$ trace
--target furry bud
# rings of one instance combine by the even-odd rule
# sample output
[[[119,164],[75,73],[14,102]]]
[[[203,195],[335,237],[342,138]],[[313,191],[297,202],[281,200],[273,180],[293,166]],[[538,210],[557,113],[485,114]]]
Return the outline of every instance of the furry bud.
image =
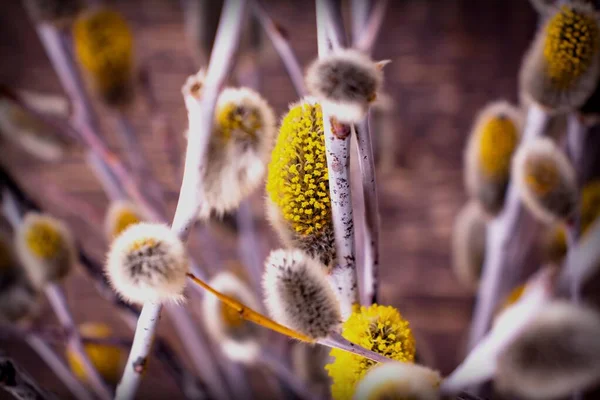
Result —
[[[93,365],[103,379],[111,384],[115,384],[119,382],[124,364],[126,355],[121,348],[115,345],[92,343],[86,343],[84,347],[85,352]],[[112,331],[107,325],[99,323],[86,323],[79,326],[79,331],[82,337],[92,339],[106,339],[112,337]],[[68,346],[66,350],[66,357],[71,369],[77,378],[85,382],[88,378],[83,365],[77,353],[73,351],[72,347]]]
[[[0,135],[12,143],[26,151],[30,154],[44,161],[55,161],[61,158],[64,154],[67,145],[66,141],[57,136],[52,127],[36,118],[31,115],[20,106],[6,98],[0,98]],[[66,118],[66,113],[53,113],[49,110],[38,108],[41,112],[59,115]]]
[[[581,2],[570,2],[556,9],[553,14],[538,32],[530,49],[526,55],[521,70],[520,85],[525,97],[534,101],[542,106],[554,111],[563,112],[582,106],[595,89],[600,70],[599,66],[600,28],[592,6]]]
[[[111,105],[120,105],[128,103],[132,99],[133,81],[133,37],[127,22],[119,13],[108,9],[98,9],[88,11],[80,15],[75,22],[73,29],[74,46],[79,63],[88,73],[94,88],[102,100]]]
[[[200,218],[207,218],[213,213],[219,216],[235,210],[244,198],[250,194],[262,183],[268,159],[272,148],[276,130],[274,112],[267,102],[256,92],[247,88],[226,88],[219,96],[216,106],[214,123],[202,173],[203,179],[202,207],[199,214]],[[197,77],[188,84],[190,91],[202,89]],[[190,130],[195,129],[191,124]]]
[[[440,398],[439,389],[439,385],[441,381],[441,377],[439,373],[426,367],[414,364],[389,362],[375,367],[369,371],[366,375],[358,384],[353,400],[378,400],[395,399],[436,400]]]
[[[314,339],[320,339],[339,329],[342,320],[340,312],[340,307],[335,294],[329,284],[322,265],[316,260],[298,250],[276,250],[271,252],[266,262],[263,280],[266,306],[274,320]]]
[[[318,98],[330,111],[333,117],[343,123],[356,123],[364,117],[371,102],[375,100],[383,80],[382,67],[358,50],[346,49],[337,51],[327,57],[318,59],[307,69],[306,82],[309,92]]]
[[[257,358],[261,350],[260,345],[260,328],[255,324],[241,318],[238,311],[223,303],[215,296],[209,295],[203,297],[203,317],[206,330],[213,340],[220,345],[223,352],[228,358],[236,362],[253,363]],[[220,272],[208,284],[218,291],[235,299],[250,308],[256,310],[260,308],[259,303],[249,287],[233,274],[229,272]]]
[[[65,26],[69,24],[84,7],[84,2],[81,0],[25,0],[24,3],[28,11],[35,20],[53,23],[58,26]]]
[[[188,267],[188,261],[185,246],[181,241],[166,225],[150,223],[139,223],[129,227],[118,236],[113,242],[107,257],[106,272],[110,282],[117,293],[128,302],[140,304],[148,302],[182,301]]]
[[[507,186],[509,181],[511,160],[520,139],[521,120],[519,112],[515,107],[506,102],[501,101],[489,104],[479,114],[471,133],[465,154],[465,178],[467,190],[472,198],[476,199],[484,210],[491,215],[495,215],[502,210]]]
[[[65,277],[72,269],[77,261],[77,253],[73,237],[67,226],[57,219],[47,215],[29,212],[25,216],[15,232],[15,247],[19,258],[31,282],[37,287],[42,287],[51,282],[55,282]]]
[[[474,289],[478,288],[485,256],[486,242],[486,222],[485,217],[479,205],[472,200],[464,206],[456,218],[454,225],[452,243],[453,268],[456,277],[462,285],[468,288]]]
[[[556,399],[565,397],[575,391],[585,389],[600,382],[600,318],[595,311],[562,301],[556,301],[546,306],[539,314],[505,350],[498,359],[495,383],[500,390],[528,399]]]
[[[513,164],[513,176],[523,202],[536,218],[544,222],[550,223],[559,220],[566,220],[572,216],[577,205],[577,191],[575,171],[569,161],[552,140],[545,138],[538,138],[518,148]]]
[[[141,222],[142,218],[135,205],[127,201],[115,201],[110,204],[105,217],[105,235],[108,241],[111,241],[131,225]]]
[[[297,248],[320,260],[325,266],[329,266],[335,259],[335,239],[331,211],[331,203],[329,191],[328,170],[326,157],[322,110],[320,105],[309,98],[291,106],[288,114],[284,117],[268,168],[266,190],[268,195],[267,208],[267,216],[284,245],[289,248]]]

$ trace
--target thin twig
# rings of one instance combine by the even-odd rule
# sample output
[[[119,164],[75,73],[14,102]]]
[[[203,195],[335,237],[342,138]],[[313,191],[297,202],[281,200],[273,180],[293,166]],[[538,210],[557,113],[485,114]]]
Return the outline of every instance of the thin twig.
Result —
[[[353,305],[359,303],[354,244],[354,231],[349,169],[350,157],[350,127],[333,121],[327,107],[323,106],[324,129],[333,222],[335,232],[337,255],[337,261],[331,271],[330,275],[339,298],[343,317],[347,318],[352,312]],[[330,51],[329,43],[327,37],[329,30],[334,32],[338,35],[331,43],[343,44],[343,27],[335,26],[338,19],[334,18],[337,13],[332,2],[328,0],[316,0],[318,44],[319,57],[325,57]],[[328,25],[332,29],[327,29]]]
[[[376,178],[375,168],[369,122],[369,114],[362,121],[354,126],[358,145],[359,166],[361,173],[364,205],[363,238],[364,253],[363,300],[363,304],[372,304],[377,303],[378,299],[379,267],[379,238],[380,220]]]
[[[354,35],[353,43],[355,48],[368,54],[372,53],[375,42],[381,30],[386,13],[388,2],[388,0],[379,0],[374,7],[363,28],[363,29],[358,32],[359,36],[358,37]],[[360,3],[360,0],[355,0],[354,3]]]
[[[226,0],[223,8],[202,94],[201,101],[188,94],[185,99],[190,125],[193,129],[189,132],[182,186],[172,226],[172,230],[185,242],[190,230],[196,220],[202,199],[198,197],[203,183],[201,177],[201,170],[204,161],[211,129],[216,101],[219,93],[226,80],[239,41],[246,0]],[[161,304],[147,303],[142,310],[134,338],[133,344],[123,377],[117,389],[117,400],[133,399],[138,388],[143,370],[135,366],[145,365],[147,360],[161,310]]]
[[[518,265],[506,265],[507,248],[510,240],[515,234],[519,217],[524,211],[515,183],[509,183],[502,212],[488,224],[486,238],[486,254],[469,339],[469,349],[473,349],[478,342],[483,338],[489,327],[494,310],[500,298],[508,293],[515,284],[514,280],[518,275],[517,271]],[[527,119],[521,142],[521,146],[543,134],[548,118],[547,114],[537,105],[532,105],[528,111]]]
[[[364,258],[363,275],[363,304],[372,304],[377,303],[379,266],[379,227],[380,221],[374,158],[370,128],[370,113],[368,113],[359,123],[354,125],[358,150],[358,158],[362,181],[362,199],[364,203],[363,210],[364,214],[362,224],[362,241]],[[368,17],[371,6],[371,0],[352,0],[352,22],[353,42],[356,43],[362,36],[369,18]],[[377,6],[381,6],[386,1],[380,1]],[[372,14],[377,13],[375,9]]]
[[[306,89],[302,69],[296,55],[287,38],[287,33],[282,26],[276,23],[268,14],[265,10],[261,0],[253,0],[251,3],[254,14],[264,28],[266,33],[280,57],[287,71],[298,96],[303,98],[306,94]]]
[[[67,331],[69,335],[67,345],[76,355],[83,367],[87,381],[98,397],[107,400],[112,400],[112,392],[107,386],[91,361],[84,347],[77,327],[72,316],[61,288],[55,283],[48,283],[44,289],[44,292],[55,314],[63,328]]]
[[[44,389],[38,384],[37,384],[31,376],[21,368],[11,359],[0,355],[0,387],[12,395],[17,399],[28,400],[52,400],[57,399],[52,393]]]

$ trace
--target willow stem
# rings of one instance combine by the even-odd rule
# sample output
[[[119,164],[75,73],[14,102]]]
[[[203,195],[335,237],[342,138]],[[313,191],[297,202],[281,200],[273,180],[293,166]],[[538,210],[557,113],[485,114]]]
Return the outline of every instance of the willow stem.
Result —
[[[201,174],[210,135],[216,101],[220,90],[224,84],[232,63],[239,41],[246,0],[225,0],[208,68],[201,101],[188,94],[185,97],[190,125],[183,180],[172,226],[172,230],[185,242],[198,214],[202,200],[199,195],[203,185]],[[143,308],[137,326],[133,344],[123,377],[117,389],[118,400],[129,400],[134,398],[141,379],[141,372],[134,364],[140,360],[145,363],[148,357],[151,343],[155,333],[157,322],[161,309],[161,304],[147,303]]]
[[[494,310],[499,300],[504,296],[515,286],[519,273],[519,263],[515,262],[510,265],[506,263],[509,241],[516,235],[520,215],[524,212],[516,185],[511,181],[508,186],[503,209],[500,214],[488,223],[486,237],[486,254],[470,333],[468,349],[473,349],[478,342],[482,339],[488,330]],[[528,111],[525,127],[521,141],[521,145],[529,142],[539,136],[543,135],[549,117],[538,105],[531,105]]]
[[[284,28],[277,24],[268,14],[265,10],[261,0],[252,0],[251,4],[254,14],[261,24],[272,43],[275,49],[278,53],[287,71],[298,96],[303,98],[306,94],[306,90],[302,68],[296,55],[287,38]]]
[[[359,32],[354,31],[353,38],[354,47],[359,50],[367,54],[371,54],[377,38],[381,30],[386,13],[388,2],[388,0],[379,0],[374,7],[367,19],[365,21],[364,17],[356,21],[364,21],[363,28],[358,31]],[[353,5],[362,2],[359,0],[354,0]]]
[[[326,338],[318,340],[316,343],[332,348],[343,350],[366,358],[379,363],[391,362],[394,361],[380,354],[362,347],[351,342],[346,339],[339,333],[332,333]]]
[[[348,318],[352,312],[352,306],[359,303],[354,243],[354,227],[349,169],[350,157],[350,126],[340,124],[332,120],[330,111],[323,105],[323,112],[325,141],[332,214],[336,242],[337,260],[331,271],[330,276],[339,299],[343,318]],[[332,43],[341,44],[343,39],[343,27],[335,26],[340,21],[332,16],[337,14],[333,3],[328,0],[316,0],[317,28],[319,57],[326,57],[331,51],[327,35],[331,31],[338,33]]]

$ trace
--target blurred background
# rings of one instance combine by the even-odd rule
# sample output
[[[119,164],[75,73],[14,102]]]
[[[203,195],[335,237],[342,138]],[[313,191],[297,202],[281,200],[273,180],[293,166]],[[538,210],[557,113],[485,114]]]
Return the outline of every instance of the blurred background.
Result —
[[[466,199],[462,175],[463,150],[475,113],[490,100],[505,99],[517,103],[517,76],[521,58],[536,28],[536,15],[527,0],[392,0],[389,5],[373,57],[393,61],[385,69],[385,90],[393,99],[391,136],[375,138],[386,150],[379,153],[378,187],[382,223],[380,303],[396,306],[413,327],[419,349],[426,363],[448,374],[460,360],[473,305],[472,293],[458,284],[451,269],[450,238],[454,218]],[[188,123],[181,93],[182,83],[199,68],[185,33],[183,11],[180,2],[163,0],[129,0],[107,2],[124,15],[134,32],[136,68],[145,73],[160,108],[167,117],[173,137],[166,141],[146,102],[138,95],[129,115],[156,177],[167,189],[171,217],[180,183],[169,159],[166,142],[183,152],[185,143],[182,134]],[[85,251],[102,263],[106,248],[99,226],[87,215],[102,217],[109,201],[85,161],[84,151],[74,144],[60,161],[41,162],[5,140],[0,141],[0,163],[45,210],[68,221]],[[0,83],[14,88],[65,95],[32,25],[20,1],[4,1],[0,3]],[[266,0],[265,8],[286,32],[304,67],[317,56],[314,4],[310,2]],[[114,327],[115,334],[129,339],[133,334],[115,315],[113,306],[101,298],[83,271],[78,270],[67,279],[64,287],[77,321],[103,321]],[[257,55],[261,91],[280,117],[297,98],[287,74],[269,41],[258,34],[264,45]],[[17,341],[3,338],[0,347],[34,375],[40,383],[67,399],[69,395],[33,352]],[[152,363],[139,398],[159,398],[179,392],[157,361]],[[225,264],[236,262],[232,221],[211,223],[210,232]],[[252,203],[255,219],[261,232],[261,257],[278,244],[263,215],[263,192],[254,194]],[[95,102],[105,139],[118,154],[123,148],[115,133],[116,123],[104,105]],[[160,325],[160,334],[169,339],[175,338],[167,316]],[[194,238],[191,251],[202,261],[205,243]],[[50,308],[43,306],[39,324],[54,320]],[[170,340],[183,356],[177,340]]]

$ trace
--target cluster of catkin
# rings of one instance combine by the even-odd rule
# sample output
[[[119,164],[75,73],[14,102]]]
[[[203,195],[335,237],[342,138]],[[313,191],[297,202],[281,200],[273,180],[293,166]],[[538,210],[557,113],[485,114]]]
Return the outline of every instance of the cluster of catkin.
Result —
[[[593,387],[600,381],[600,354],[594,337],[600,333],[600,315],[590,298],[581,297],[581,288],[574,288],[570,296],[552,291],[522,327],[515,319],[508,321],[511,309],[524,311],[527,305],[534,307],[533,288],[528,291],[522,270],[532,271],[524,257],[514,256],[535,249],[533,258],[543,266],[551,265],[561,274],[566,255],[585,239],[600,212],[600,184],[585,167],[591,164],[581,161],[592,154],[586,148],[586,132],[596,124],[598,110],[596,100],[600,74],[600,26],[597,11],[587,2],[568,1],[558,4],[537,4],[541,23],[521,66],[519,83],[520,104],[516,106],[504,101],[496,101],[484,106],[475,119],[464,154],[464,178],[469,199],[457,216],[454,225],[452,247],[454,272],[459,283],[474,291],[479,290],[478,302],[491,286],[483,286],[482,278],[496,259],[501,269],[495,279],[511,281],[512,292],[491,295],[495,317],[491,330],[485,338],[476,338],[470,361],[496,346],[486,357],[495,365],[485,377],[494,379],[495,389],[520,398],[543,399],[562,398],[578,391]],[[569,118],[569,127],[551,122]],[[533,240],[522,232],[534,232],[538,236]],[[533,218],[524,220],[523,212],[530,214]],[[479,315],[485,319],[493,315]]]

